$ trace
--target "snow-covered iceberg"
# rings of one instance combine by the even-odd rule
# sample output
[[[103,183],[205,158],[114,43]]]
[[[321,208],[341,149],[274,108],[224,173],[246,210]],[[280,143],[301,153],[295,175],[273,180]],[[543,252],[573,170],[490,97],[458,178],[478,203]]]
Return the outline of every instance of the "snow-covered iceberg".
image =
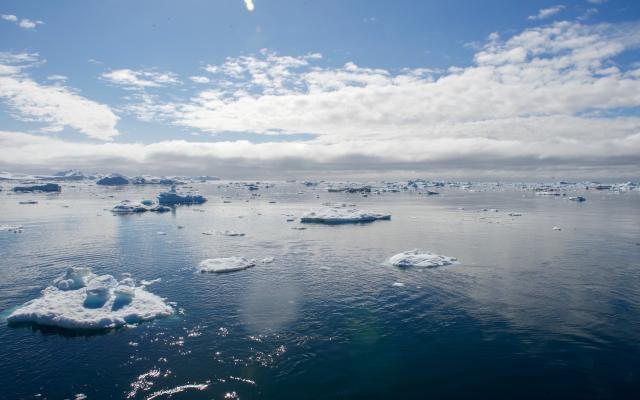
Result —
[[[321,223],[330,224],[349,223],[370,222],[378,220],[389,220],[392,216],[389,214],[381,214],[367,211],[363,211],[346,205],[340,205],[338,206],[328,206],[303,214],[299,220],[303,223]]]
[[[166,192],[163,192],[158,195],[158,202],[162,205],[170,205],[193,204],[201,204],[207,201],[207,199],[200,195],[192,194],[181,194],[177,193],[175,186],[172,186],[170,190]]]
[[[252,259],[251,260],[241,257],[231,256],[233,257],[213,258],[204,260],[200,262],[199,267],[200,272],[212,272],[217,273],[230,272],[242,270],[256,266],[256,261]]]
[[[127,273],[120,282],[110,275],[95,275],[90,268],[72,267],[67,270],[65,274],[55,280],[52,285],[42,290],[42,296],[26,303],[11,313],[7,319],[10,324],[27,323],[70,329],[104,329],[120,327],[129,324],[137,323],[171,315],[173,310],[162,298],[145,290],[144,286],[136,286],[135,281]]]
[[[425,267],[430,268],[449,265],[456,263],[456,258],[439,255],[417,249],[414,250],[402,252],[391,257],[388,261],[390,264],[399,267]]]

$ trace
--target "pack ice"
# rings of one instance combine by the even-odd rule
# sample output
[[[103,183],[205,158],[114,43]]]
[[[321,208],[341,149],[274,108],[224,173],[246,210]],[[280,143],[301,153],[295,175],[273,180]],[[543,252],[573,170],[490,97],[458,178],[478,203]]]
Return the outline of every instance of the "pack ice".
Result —
[[[158,296],[146,291],[143,286],[136,286],[134,279],[128,274],[124,274],[123,279],[119,281],[110,275],[96,275],[87,267],[71,267],[60,277],[54,280],[53,284],[43,290],[41,296],[26,303],[11,313],[8,318],[8,323],[30,323],[69,329],[101,329],[114,328],[170,315],[174,311]]]

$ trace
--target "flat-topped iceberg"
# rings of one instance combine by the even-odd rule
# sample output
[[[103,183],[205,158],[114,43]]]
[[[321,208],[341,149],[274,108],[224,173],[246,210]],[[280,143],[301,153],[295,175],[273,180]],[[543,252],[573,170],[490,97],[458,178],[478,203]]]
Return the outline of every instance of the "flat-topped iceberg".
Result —
[[[213,258],[204,260],[200,262],[199,267],[200,272],[212,272],[217,273],[230,272],[242,270],[256,266],[256,261],[252,259],[250,260],[243,257],[231,256],[233,257]]]
[[[456,258],[439,255],[417,249],[414,250],[402,252],[391,257],[388,261],[390,264],[399,267],[425,267],[430,268],[449,265],[456,263]]]
[[[149,211],[150,212],[166,212],[171,210],[171,208],[163,205],[155,204],[152,202],[147,201],[139,202],[133,202],[128,200],[124,200],[113,207],[111,211],[115,213],[121,214],[140,213]]]
[[[55,280],[52,285],[42,290],[42,296],[26,303],[11,313],[7,319],[9,323],[28,323],[70,329],[104,329],[120,327],[129,324],[137,323],[171,315],[173,310],[162,298],[145,290],[144,286],[136,286],[135,281],[127,274],[120,282],[110,275],[96,275],[88,268],[80,268],[72,267],[67,270],[65,274]]]
[[[53,183],[47,183],[42,185],[22,186],[18,186],[13,188],[14,193],[15,192],[61,192],[61,186],[57,184]]]
[[[170,205],[193,204],[201,204],[207,201],[207,199],[200,195],[192,194],[181,194],[177,193],[175,186],[172,186],[170,190],[166,192],[163,192],[158,195],[158,202],[162,205]]]
[[[370,222],[378,220],[389,220],[392,216],[389,214],[382,214],[366,211],[359,210],[348,205],[340,205],[336,206],[326,206],[310,212],[303,214],[299,220],[303,223],[319,223],[332,224],[349,223]]]

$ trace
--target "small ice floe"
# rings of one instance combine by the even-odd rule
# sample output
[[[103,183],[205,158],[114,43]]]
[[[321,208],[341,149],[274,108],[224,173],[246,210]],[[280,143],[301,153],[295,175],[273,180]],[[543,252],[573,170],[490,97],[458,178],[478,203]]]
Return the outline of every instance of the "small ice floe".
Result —
[[[158,283],[159,283],[163,280],[160,278],[155,278],[157,279],[147,280],[142,280],[140,281],[141,285],[145,286],[149,286]]]
[[[352,223],[370,222],[378,220],[391,220],[391,214],[382,214],[364,211],[345,205],[341,205],[339,206],[333,206],[323,207],[313,211],[303,214],[300,219],[300,222],[305,223],[322,223],[329,224]]]
[[[159,213],[171,211],[171,207],[160,205],[148,200],[144,200],[143,202],[135,202],[128,200],[124,200],[118,204],[111,209],[112,212],[118,214],[126,214],[148,212],[157,212]]]
[[[522,214],[518,212],[511,212],[507,215],[512,216],[522,216]]]
[[[88,268],[78,268],[72,267],[67,270],[65,274],[55,280],[52,285],[42,290],[42,296],[26,303],[11,313],[7,319],[8,323],[29,323],[69,329],[101,329],[114,328],[167,316],[173,313],[173,309],[158,296],[146,291],[143,286],[136,286],[135,281],[128,275],[119,281],[110,275],[96,275]]]
[[[228,230],[224,230],[226,231],[221,231],[220,234],[224,236],[236,237],[240,237],[245,236],[245,233],[236,232]]]
[[[402,252],[391,257],[388,261],[390,264],[399,267],[425,267],[429,268],[450,265],[458,262],[456,258],[439,255],[417,249],[414,250]]]
[[[162,231],[159,231],[155,234],[160,235],[167,235],[167,233]]]
[[[22,225],[0,225],[0,232],[20,233],[22,232],[24,228],[23,227]]]
[[[403,287],[406,285],[403,283],[399,282],[396,282],[392,283],[392,286],[395,287]]]
[[[200,262],[199,267],[200,272],[207,272],[220,273],[237,271],[256,266],[256,261],[252,259],[251,260],[241,257],[231,256],[233,257],[213,258],[204,260]]]
[[[299,226],[295,226],[290,229],[297,230],[304,230],[308,229],[305,227]]]
[[[563,229],[557,226],[555,226],[551,229],[558,231],[560,231]]]
[[[28,200],[24,201],[19,201],[19,204],[27,205],[30,204],[38,204],[38,202],[34,200]]]
[[[578,202],[582,202],[586,201],[586,198],[582,196],[577,196],[573,197],[569,197],[569,200]]]
[[[209,235],[207,236],[218,235],[234,237],[240,237],[245,236],[245,234],[228,230],[222,231],[215,231],[211,230],[209,231],[205,231],[201,233],[204,235]]]

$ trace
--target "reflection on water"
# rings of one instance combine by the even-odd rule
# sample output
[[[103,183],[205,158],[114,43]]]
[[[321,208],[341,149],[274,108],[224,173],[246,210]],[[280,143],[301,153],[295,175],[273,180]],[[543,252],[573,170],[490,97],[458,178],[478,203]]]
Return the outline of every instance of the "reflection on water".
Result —
[[[115,216],[106,210],[121,200],[154,198],[158,187],[132,187],[115,190],[80,184],[57,195],[31,195],[39,204],[21,205],[17,195],[0,194],[1,224],[24,225],[22,233],[0,232],[0,308],[4,317],[14,308],[34,297],[69,266],[91,266],[97,274],[130,272],[140,280],[160,279],[148,289],[175,304],[176,315],[138,326],[93,334],[27,326],[0,326],[0,373],[6,398],[72,398],[81,392],[89,398],[173,399],[248,398],[420,398],[431,397],[632,398],[640,387],[640,193],[588,192],[585,204],[503,188],[499,191],[469,192],[454,188],[442,189],[440,197],[401,193],[368,196],[327,192],[295,184],[278,183],[252,198],[249,191],[212,184],[193,185],[211,200],[195,208],[181,207],[170,213]],[[392,220],[363,225],[308,225],[301,231],[293,217],[327,201],[357,203],[361,208],[393,214]],[[461,264],[435,268],[396,269],[384,262],[391,256],[414,247],[457,258]],[[196,273],[196,267],[202,259],[231,256],[261,259],[274,256],[275,262],[224,275]],[[247,233],[242,237],[201,234],[208,231]]]

